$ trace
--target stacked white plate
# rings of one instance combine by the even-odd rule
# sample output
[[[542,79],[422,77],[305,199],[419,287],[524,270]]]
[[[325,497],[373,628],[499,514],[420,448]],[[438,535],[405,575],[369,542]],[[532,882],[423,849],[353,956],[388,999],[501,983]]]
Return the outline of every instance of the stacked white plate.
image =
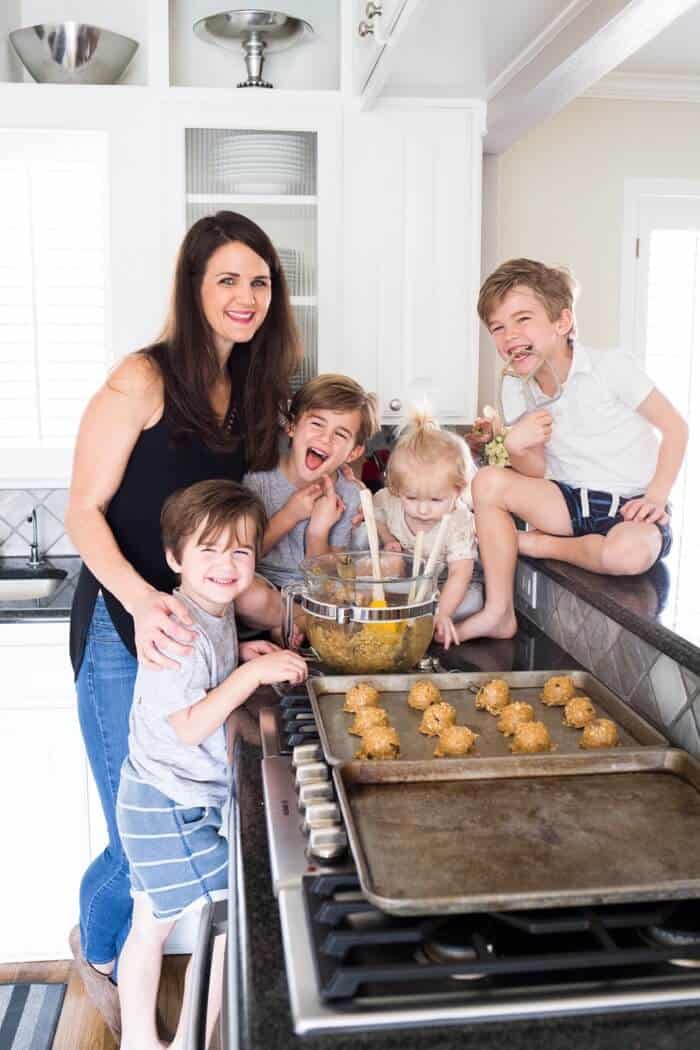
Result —
[[[291,295],[300,295],[301,263],[300,253],[296,249],[282,248],[278,248],[278,254],[286,279],[289,291]]]
[[[213,151],[213,165],[216,178],[221,183],[225,183],[230,192],[245,194],[309,194],[314,192],[315,181],[313,140],[311,136],[303,134],[248,131],[232,131],[218,136]]]

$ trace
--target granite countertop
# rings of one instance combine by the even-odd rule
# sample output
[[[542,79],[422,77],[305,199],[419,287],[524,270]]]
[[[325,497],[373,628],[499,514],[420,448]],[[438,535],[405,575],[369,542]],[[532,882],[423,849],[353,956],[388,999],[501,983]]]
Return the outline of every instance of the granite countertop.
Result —
[[[700,675],[700,614],[677,602],[678,581],[664,562],[659,562],[646,573],[635,576],[618,576],[600,575],[559,561],[522,558],[529,564],[592,605],[659,650]]]
[[[272,892],[260,768],[261,750],[251,739],[244,744],[242,762],[241,812],[250,953],[250,980],[252,1011],[251,1050],[372,1050],[541,1050],[545,1046],[552,1050],[679,1050],[700,1045],[700,1002],[697,1007],[608,1015],[492,1023],[480,1025],[401,1030],[384,1033],[353,1033],[300,1038],[293,1034],[277,905]],[[576,663],[531,624],[523,622],[517,638],[504,644],[499,641],[468,643],[439,656],[444,664],[464,670],[537,669],[575,667]]]
[[[70,617],[70,611],[78,575],[82,562],[78,556],[47,558],[46,566],[64,570],[67,574],[66,578],[62,581],[54,594],[49,599],[33,599],[22,601],[0,601],[0,623],[14,623],[32,621],[67,621]],[[26,566],[26,558],[0,558],[0,569],[22,568]]]

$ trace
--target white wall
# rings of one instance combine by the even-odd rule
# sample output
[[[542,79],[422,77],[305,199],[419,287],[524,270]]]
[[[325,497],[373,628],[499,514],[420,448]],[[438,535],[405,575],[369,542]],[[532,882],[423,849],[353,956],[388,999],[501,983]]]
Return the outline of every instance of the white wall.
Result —
[[[530,256],[552,265],[565,264],[572,269],[582,287],[577,310],[579,335],[593,347],[618,344],[624,178],[631,177],[667,177],[700,178],[700,104],[584,99],[577,100],[554,117],[530,132],[497,160],[497,200],[484,214],[484,221],[497,224],[496,253],[499,261],[518,256]],[[480,394],[484,397],[492,396],[497,368],[492,351],[481,356]]]

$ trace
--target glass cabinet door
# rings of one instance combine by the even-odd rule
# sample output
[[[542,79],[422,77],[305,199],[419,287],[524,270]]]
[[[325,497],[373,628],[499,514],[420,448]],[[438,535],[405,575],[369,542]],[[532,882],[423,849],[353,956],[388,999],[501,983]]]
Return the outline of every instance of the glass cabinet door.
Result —
[[[246,215],[264,229],[277,249],[285,274],[304,351],[303,361],[294,378],[294,390],[317,373],[318,352],[317,219],[317,132],[210,128],[187,128],[185,140],[186,160],[186,217],[188,229],[196,220],[220,210],[231,210]]]

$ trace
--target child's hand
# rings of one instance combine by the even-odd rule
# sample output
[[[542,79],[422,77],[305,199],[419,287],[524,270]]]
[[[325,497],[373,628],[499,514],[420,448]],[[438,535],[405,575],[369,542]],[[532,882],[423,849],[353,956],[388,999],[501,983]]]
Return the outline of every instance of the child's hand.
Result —
[[[664,525],[670,520],[666,508],[665,501],[659,499],[648,493],[641,497],[630,500],[621,507],[620,514],[625,521],[632,521],[643,523]]]
[[[435,618],[434,631],[434,636],[436,641],[443,645],[444,649],[448,650],[451,644],[460,644],[457,635],[456,629],[451,617],[438,613]]]
[[[248,664],[249,669],[255,672],[258,686],[287,682],[296,685],[306,680],[308,672],[306,663],[299,654],[288,649],[280,649],[274,652],[256,658]]]
[[[323,476],[321,483],[322,492],[314,503],[310,518],[310,528],[326,535],[339,520],[346,509],[345,504],[336,491],[332,481],[329,476]]]
[[[262,640],[254,640],[242,643],[239,648],[240,662],[246,662],[260,656],[279,651],[280,646],[268,641]]]
[[[310,518],[314,507],[319,498],[322,496],[323,488],[320,483],[313,483],[303,488],[298,490],[291,496],[286,505],[286,509],[290,517],[295,524]]]
[[[382,548],[387,551],[401,553],[403,549],[400,543],[397,539],[392,537],[391,539],[385,542],[382,542]]]
[[[362,489],[366,487],[362,481],[354,473],[348,463],[343,463],[339,468],[340,472],[346,480],[354,484],[358,489]],[[358,506],[357,510],[351,520],[352,529],[356,528],[364,522],[364,514],[361,506]]]
[[[543,409],[528,414],[511,428],[507,436],[505,443],[508,452],[517,455],[521,454],[532,448],[546,444],[551,438],[553,419],[549,412]]]

